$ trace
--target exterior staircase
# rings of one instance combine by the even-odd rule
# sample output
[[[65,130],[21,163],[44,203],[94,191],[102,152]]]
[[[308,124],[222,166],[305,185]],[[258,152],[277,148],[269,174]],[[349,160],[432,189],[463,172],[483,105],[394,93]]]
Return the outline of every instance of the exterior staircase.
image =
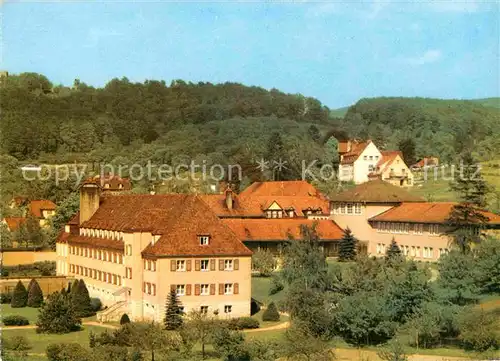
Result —
[[[108,322],[119,321],[123,314],[128,312],[128,301],[119,301],[104,310],[97,312],[96,316],[98,321],[102,323]]]

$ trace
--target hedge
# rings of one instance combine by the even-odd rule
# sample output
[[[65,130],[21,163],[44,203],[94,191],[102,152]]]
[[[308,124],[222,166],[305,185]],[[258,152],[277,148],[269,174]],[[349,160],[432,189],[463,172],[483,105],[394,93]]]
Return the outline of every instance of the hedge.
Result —
[[[260,324],[258,320],[250,317],[242,317],[238,318],[233,318],[222,322],[227,322],[227,325],[229,329],[233,330],[254,329],[259,328]]]
[[[3,318],[3,324],[6,326],[22,326],[29,325],[29,322],[27,318],[19,315],[11,315]]]
[[[0,303],[3,304],[10,304],[12,299],[12,294],[10,293],[4,293],[0,294]]]
[[[2,269],[2,277],[12,276],[34,276],[38,275],[45,276],[56,276],[56,261],[43,261],[41,262],[36,262],[32,264],[27,264],[12,266],[4,266]]]

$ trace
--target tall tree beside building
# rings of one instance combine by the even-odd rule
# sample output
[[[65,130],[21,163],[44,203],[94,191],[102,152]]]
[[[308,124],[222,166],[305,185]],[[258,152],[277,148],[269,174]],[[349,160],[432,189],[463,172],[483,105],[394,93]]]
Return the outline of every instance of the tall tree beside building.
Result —
[[[447,221],[447,234],[452,238],[453,242],[463,253],[469,251],[471,243],[478,243],[481,238],[481,228],[490,220],[481,212],[481,208],[485,207],[487,203],[486,197],[490,190],[489,187],[482,177],[478,163],[476,163],[470,152],[464,154],[460,166],[460,171],[458,175],[450,185],[451,190],[457,193],[461,202],[454,206]]]
[[[403,158],[405,162],[408,166],[410,166],[416,163],[416,146],[415,141],[411,138],[407,138],[402,140],[398,143],[398,147],[399,149],[403,154]]]
[[[32,279],[29,285],[28,289],[28,293],[27,306],[37,308],[41,306],[43,302],[43,293],[38,282],[34,279]]]
[[[181,307],[181,304],[175,290],[173,288],[169,294],[166,303],[166,307],[164,323],[166,330],[176,330],[180,328],[183,323]]]
[[[19,308],[26,307],[28,298],[28,293],[25,287],[21,281],[18,281],[15,288],[12,296],[11,305],[12,308]]]
[[[88,290],[83,279],[79,279],[77,286],[75,281],[70,294],[72,303],[77,317],[88,317],[94,314],[92,310],[91,302]]]
[[[389,246],[386,251],[386,260],[390,262],[402,260],[402,252],[394,237],[393,237]]]
[[[357,252],[357,241],[349,228],[345,228],[344,235],[340,242],[339,249],[339,261],[343,262],[348,261],[352,261],[356,258]]]

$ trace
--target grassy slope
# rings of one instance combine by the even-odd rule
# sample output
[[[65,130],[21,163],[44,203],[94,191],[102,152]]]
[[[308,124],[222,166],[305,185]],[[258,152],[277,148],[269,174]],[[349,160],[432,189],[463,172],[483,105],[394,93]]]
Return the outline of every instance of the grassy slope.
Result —
[[[500,108],[500,97],[490,97],[492,98],[473,99],[471,101],[481,104],[484,106],[492,107],[496,108]]]
[[[341,107],[343,108],[334,109],[330,110],[330,115],[334,117],[338,117],[343,118],[347,112],[349,108],[350,107]]]

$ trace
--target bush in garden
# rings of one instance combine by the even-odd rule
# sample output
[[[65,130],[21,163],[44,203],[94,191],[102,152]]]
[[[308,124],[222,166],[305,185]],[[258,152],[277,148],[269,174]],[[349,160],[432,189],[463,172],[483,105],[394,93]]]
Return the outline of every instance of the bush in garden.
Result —
[[[3,304],[10,304],[12,300],[12,294],[10,293],[4,293],[0,294],[0,303]]]
[[[43,302],[43,293],[38,283],[35,279],[32,279],[28,288],[28,295],[27,306],[37,308],[41,306]]]
[[[90,301],[91,309],[94,313],[95,312],[99,311],[102,307],[102,303],[99,298],[91,298]]]
[[[263,321],[279,321],[280,319],[280,315],[276,306],[274,302],[271,302],[267,308],[264,312],[262,318]]]
[[[11,315],[3,318],[3,324],[6,326],[22,326],[29,325],[29,322],[27,318],[19,315]]]
[[[19,308],[26,307],[28,298],[28,293],[25,287],[21,281],[18,281],[18,282],[14,290],[12,297],[11,306],[14,308]]]

